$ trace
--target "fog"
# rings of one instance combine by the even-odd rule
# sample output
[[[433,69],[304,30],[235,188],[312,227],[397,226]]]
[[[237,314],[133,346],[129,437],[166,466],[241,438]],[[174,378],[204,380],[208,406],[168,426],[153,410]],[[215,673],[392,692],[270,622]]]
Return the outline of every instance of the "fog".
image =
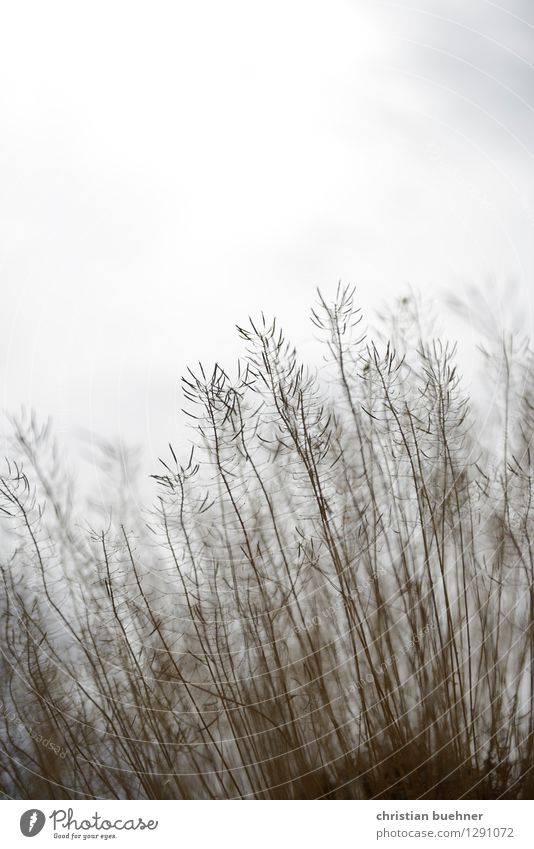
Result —
[[[529,2],[422,0],[416,9],[403,2],[235,2],[108,2],[21,2],[5,6],[0,41],[0,209],[2,290],[0,400],[3,411],[16,411],[22,405],[52,417],[58,434],[68,442],[82,429],[142,445],[147,458],[159,455],[168,441],[183,439],[179,377],[189,362],[233,361],[238,351],[233,326],[251,314],[276,313],[304,354],[312,350],[312,334],[307,317],[316,286],[332,291],[340,279],[357,285],[362,305],[369,313],[411,284],[441,305],[445,292],[463,296],[471,284],[480,286],[497,318],[507,309],[512,322],[530,327],[534,182],[532,166],[534,15]]]

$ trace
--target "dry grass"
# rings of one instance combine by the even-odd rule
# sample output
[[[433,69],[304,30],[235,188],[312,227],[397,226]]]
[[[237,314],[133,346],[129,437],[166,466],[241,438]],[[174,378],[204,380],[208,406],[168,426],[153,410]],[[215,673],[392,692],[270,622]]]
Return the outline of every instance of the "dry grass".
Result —
[[[495,369],[493,409],[500,436],[479,442],[491,423],[478,421],[456,371],[454,349],[439,341],[426,342],[413,302],[400,303],[401,314],[384,343],[364,340],[352,290],[340,289],[333,305],[320,298],[312,319],[324,340],[330,367],[320,377],[304,368],[276,325],[263,321],[238,329],[246,352],[233,379],[220,366],[187,374],[184,390],[197,444],[191,457],[181,462],[172,451],[156,476],[160,496],[142,524],[118,492],[108,521],[85,525],[51,434],[33,421],[16,423],[14,452],[0,481],[0,510],[3,517],[2,686],[0,787],[5,795],[28,798],[532,798],[534,597],[531,437],[531,359],[525,348],[516,360],[510,342],[487,364]],[[67,753],[64,758],[34,737],[36,732]]]

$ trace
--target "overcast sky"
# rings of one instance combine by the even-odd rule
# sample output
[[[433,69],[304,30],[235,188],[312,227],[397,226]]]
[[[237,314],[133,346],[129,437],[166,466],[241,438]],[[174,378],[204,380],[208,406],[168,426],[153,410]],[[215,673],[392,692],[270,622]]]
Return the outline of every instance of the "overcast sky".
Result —
[[[533,277],[534,192],[533,161],[534,7],[525,0],[423,0],[399,2],[321,0],[122,2],[115,0],[25,2],[4,3],[0,33],[0,205],[2,308],[0,316],[0,404],[5,411],[34,406],[41,415],[50,414],[66,439],[80,427],[142,444],[148,456],[160,455],[167,441],[180,439],[178,380],[188,362],[233,359],[237,350],[233,325],[262,310],[277,313],[305,354],[310,334],[306,316],[317,286],[333,291],[339,279],[357,284],[363,306],[372,308],[410,283],[431,294],[445,289],[461,294],[469,284],[498,280],[506,303],[507,281],[516,280],[515,308],[530,324]]]

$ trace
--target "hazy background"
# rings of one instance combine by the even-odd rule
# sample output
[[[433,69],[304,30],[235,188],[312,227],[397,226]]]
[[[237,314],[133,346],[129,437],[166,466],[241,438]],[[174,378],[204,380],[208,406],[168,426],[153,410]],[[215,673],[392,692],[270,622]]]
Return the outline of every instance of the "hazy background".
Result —
[[[534,183],[532,153],[534,70],[534,6],[526,0],[421,0],[409,2],[287,0],[206,2],[29,2],[3,3],[0,38],[0,208],[2,307],[0,322],[0,407],[14,412],[22,404],[52,415],[61,437],[71,443],[80,428],[142,444],[147,458],[161,454],[167,442],[183,440],[179,378],[188,362],[233,359],[238,349],[232,325],[261,310],[277,313],[304,353],[311,350],[307,313],[317,285],[333,291],[339,278],[358,285],[363,307],[372,308],[410,283],[432,296],[447,291],[461,295],[472,282],[482,287],[498,317],[507,306],[528,327],[532,322]]]

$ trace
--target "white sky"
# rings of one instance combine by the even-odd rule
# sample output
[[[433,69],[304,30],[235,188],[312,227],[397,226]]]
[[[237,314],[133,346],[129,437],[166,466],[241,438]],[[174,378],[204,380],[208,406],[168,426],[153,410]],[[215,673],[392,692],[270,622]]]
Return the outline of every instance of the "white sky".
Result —
[[[181,435],[179,378],[188,362],[233,359],[237,351],[233,325],[262,310],[277,314],[305,354],[311,332],[306,319],[316,285],[333,292],[339,279],[357,284],[364,307],[375,306],[409,282],[431,293],[444,289],[461,294],[469,282],[486,285],[489,275],[499,282],[506,305],[508,280],[515,278],[517,310],[530,325],[533,271],[534,187],[532,152],[534,73],[534,9],[527,0],[419,0],[400,2],[321,0],[122,2],[115,0],[25,2],[4,3],[0,33],[0,260],[3,308],[0,318],[0,407],[13,411],[23,404],[51,417],[65,439],[80,427],[142,444],[148,457],[156,456]]]

